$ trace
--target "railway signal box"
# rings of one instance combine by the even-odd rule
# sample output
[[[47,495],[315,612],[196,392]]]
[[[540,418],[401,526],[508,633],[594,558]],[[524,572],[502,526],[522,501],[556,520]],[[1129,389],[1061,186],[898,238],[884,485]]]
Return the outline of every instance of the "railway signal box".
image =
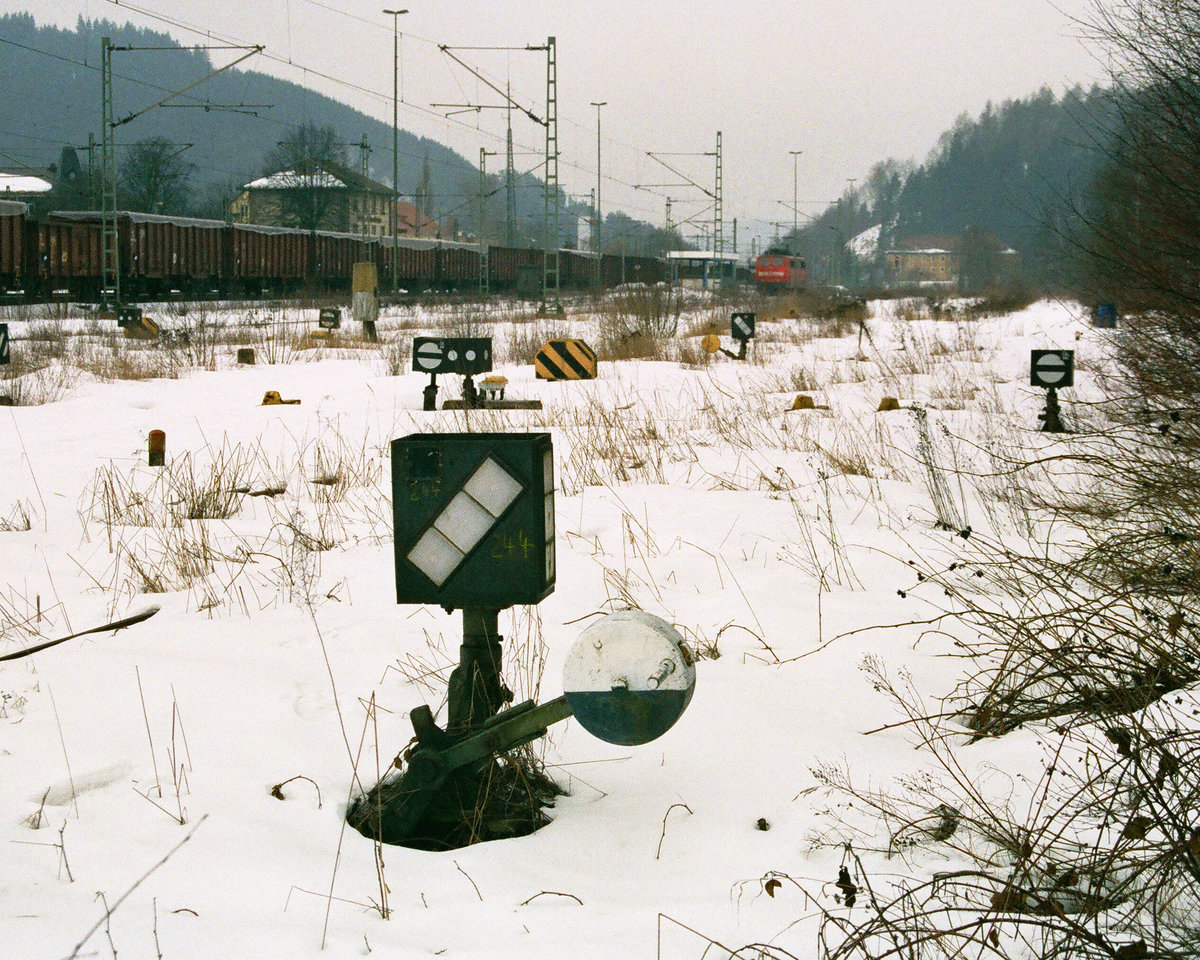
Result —
[[[756,314],[752,312],[733,312],[731,316],[731,334],[732,338],[743,342],[747,341],[755,336],[755,328]]]
[[[1031,350],[1031,386],[1049,389],[1071,387],[1073,383],[1074,350]]]
[[[142,317],[142,308],[134,306],[120,306],[117,310],[117,325],[119,328],[136,327],[141,323]]]
[[[415,337],[413,343],[413,371],[433,374],[455,374],[469,376],[492,371],[492,338],[453,338]]]
[[[340,329],[341,323],[341,312],[340,308],[334,307],[329,308],[321,308],[319,312],[318,325],[320,329],[334,330]]]
[[[396,585],[398,603],[437,604],[447,609],[483,608],[496,610],[518,604],[536,604],[555,589],[554,473],[551,436],[546,433],[447,433],[443,434],[414,434],[394,440],[391,445]]]

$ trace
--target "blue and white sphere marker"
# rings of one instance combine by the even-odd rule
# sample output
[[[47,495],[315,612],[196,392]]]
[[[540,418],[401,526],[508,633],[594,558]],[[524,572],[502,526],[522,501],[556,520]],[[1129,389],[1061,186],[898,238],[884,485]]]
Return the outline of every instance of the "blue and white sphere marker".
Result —
[[[636,745],[650,742],[667,732],[684,712],[693,694],[696,672],[678,631],[666,621],[642,611],[630,610],[609,614],[583,631],[569,652],[564,667],[563,684],[566,700],[576,718],[589,733],[607,742],[622,745]]]

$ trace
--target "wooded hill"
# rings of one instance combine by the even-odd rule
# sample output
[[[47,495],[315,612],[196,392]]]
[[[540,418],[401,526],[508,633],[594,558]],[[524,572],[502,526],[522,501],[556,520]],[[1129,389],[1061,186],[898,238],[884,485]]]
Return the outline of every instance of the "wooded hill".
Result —
[[[346,164],[359,169],[358,141],[365,135],[370,146],[369,173],[375,179],[390,185],[392,169],[392,126],[294,83],[234,67],[174,101],[194,108],[156,108],[117,130],[117,159],[134,143],[158,136],[187,149],[179,157],[191,165],[191,192],[187,210],[164,211],[220,217],[239,186],[264,173],[266,154],[291,130],[304,123],[333,127],[346,140]],[[0,74],[0,167],[44,169],[59,161],[63,146],[75,146],[81,166],[87,169],[89,134],[99,141],[101,121],[101,37],[108,36],[115,45],[179,47],[168,34],[111,22],[79,20],[74,31],[36,25],[31,14],[0,15],[0,45],[4,66]],[[437,220],[452,214],[468,229],[473,225],[479,176],[473,164],[444,145],[400,129],[398,187],[408,200],[421,195],[427,165],[431,212]],[[119,119],[198,79],[237,56],[236,52],[178,51],[117,53],[114,57],[114,113]],[[516,220],[541,227],[541,182],[528,176],[518,182]],[[504,216],[504,196],[493,196],[489,214],[494,224]],[[98,169],[101,158],[97,147],[93,160]],[[234,109],[206,107],[234,104]]]
[[[942,137],[923,164],[890,160],[876,164],[861,184],[799,231],[794,247],[809,258],[817,276],[836,276],[867,284],[886,276],[883,260],[888,249],[929,238],[966,236],[1017,250],[1026,278],[1038,282],[1051,282],[1069,249],[1076,211],[1087,205],[1088,193],[1104,163],[1114,121],[1112,92],[1101,88],[1068,90],[1060,97],[1046,87],[1029,97],[989,106],[975,119],[964,115]],[[881,226],[878,248],[855,264],[842,244],[876,224]]]

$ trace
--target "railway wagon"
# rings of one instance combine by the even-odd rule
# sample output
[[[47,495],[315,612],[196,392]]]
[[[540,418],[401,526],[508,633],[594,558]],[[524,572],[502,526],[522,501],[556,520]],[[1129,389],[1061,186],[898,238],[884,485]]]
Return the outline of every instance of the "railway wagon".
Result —
[[[653,284],[665,281],[668,277],[662,261],[653,257],[612,254],[604,254],[602,258],[602,283],[607,289],[625,283],[638,283]]]
[[[277,291],[280,287],[287,289],[299,286],[309,271],[311,244],[308,233],[287,228],[237,223],[229,226],[227,233],[226,254],[228,265],[227,275],[235,292],[250,295],[260,295],[266,291]]]
[[[161,298],[176,292],[193,292],[219,286],[224,276],[224,249],[226,224],[222,221],[156,215],[120,210],[115,213],[123,298]],[[90,295],[93,289],[98,289],[101,271],[103,214],[98,211],[60,211],[51,213],[46,223],[38,225],[40,270],[46,284],[70,290],[76,296]]]
[[[638,282],[651,283],[660,283],[667,281],[667,273],[665,263],[662,259],[646,256],[633,257],[632,270],[634,277]]]
[[[28,219],[28,206],[21,202],[0,200],[0,292],[10,295],[22,290],[25,279],[25,257],[26,227]]]
[[[444,244],[439,247],[440,274],[438,279],[441,285],[459,289],[477,285],[479,281],[480,260],[478,248],[475,244]]]
[[[474,244],[425,238],[404,238],[396,239],[396,269],[399,286],[409,290],[431,288],[462,289],[478,283],[479,271],[479,248]],[[391,238],[381,240],[381,256],[385,263],[391,252]],[[385,268],[380,274],[381,278],[389,275]]]
[[[429,286],[436,272],[436,251],[432,245],[419,244],[405,239],[399,239],[395,250],[397,282],[399,286],[409,289],[421,289]]]
[[[332,290],[345,291],[350,289],[354,264],[361,262],[375,262],[375,249],[379,242],[373,238],[358,235],[317,230],[312,236],[315,257],[311,279],[317,285]]]
[[[596,280],[596,255],[572,250],[561,250],[559,254],[559,274],[560,286],[581,289],[593,286]]]
[[[122,284],[132,295],[156,298],[179,292],[219,288],[224,278],[224,237],[226,226],[223,221],[167,217],[131,213],[118,217],[119,236],[128,231],[122,250]]]
[[[55,218],[45,221],[30,222],[27,228],[25,252],[27,277],[32,286],[31,295],[36,298],[47,298],[57,295],[59,291],[67,291],[70,297],[77,299],[95,299],[99,295],[101,283],[102,233],[100,223]]]
[[[538,271],[538,282],[541,283],[541,271],[543,267],[543,253],[540,249],[503,246],[489,246],[488,254],[489,272],[489,286],[498,289],[513,290],[517,288],[521,270],[530,269]]]

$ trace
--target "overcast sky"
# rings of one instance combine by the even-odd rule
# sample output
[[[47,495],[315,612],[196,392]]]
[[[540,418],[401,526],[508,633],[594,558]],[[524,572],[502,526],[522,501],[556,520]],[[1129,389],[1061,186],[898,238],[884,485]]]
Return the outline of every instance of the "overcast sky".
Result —
[[[542,117],[545,112],[546,54],[523,49],[557,37],[561,180],[568,193],[585,196],[596,183],[596,101],[608,101],[601,109],[603,206],[661,223],[669,194],[676,222],[710,203],[696,188],[647,186],[683,181],[647,155],[647,151],[700,154],[714,151],[718,129],[723,139],[725,221],[739,217],[739,247],[747,249],[751,235],[769,233],[771,220],[791,223],[794,174],[800,215],[816,212],[882,158],[923,160],[942,132],[963,112],[974,116],[988,103],[1104,79],[1097,52],[1083,45],[1075,18],[1086,18],[1094,0],[649,0],[557,0],[395,0],[410,11],[400,18],[403,93],[400,126],[447,144],[477,163],[480,148],[504,150],[505,114],[495,109],[446,117],[432,103],[499,104],[500,98],[439,50],[437,45],[517,47],[457,52]],[[210,31],[218,37],[265,45],[272,58],[255,57],[245,65],[320,90],[390,123],[393,79],[393,19],[376,6],[350,0],[138,0],[0,0],[2,12],[28,10],[39,22],[74,27],[77,17],[125,21],[169,32],[184,44],[203,42],[189,27]],[[664,157],[684,175],[712,189],[714,157]],[[543,151],[543,128],[516,114],[513,125],[517,151]],[[540,156],[517,156],[517,169],[533,168]],[[503,157],[489,158],[489,170],[500,169]],[[376,164],[388,145],[377,145]]]

